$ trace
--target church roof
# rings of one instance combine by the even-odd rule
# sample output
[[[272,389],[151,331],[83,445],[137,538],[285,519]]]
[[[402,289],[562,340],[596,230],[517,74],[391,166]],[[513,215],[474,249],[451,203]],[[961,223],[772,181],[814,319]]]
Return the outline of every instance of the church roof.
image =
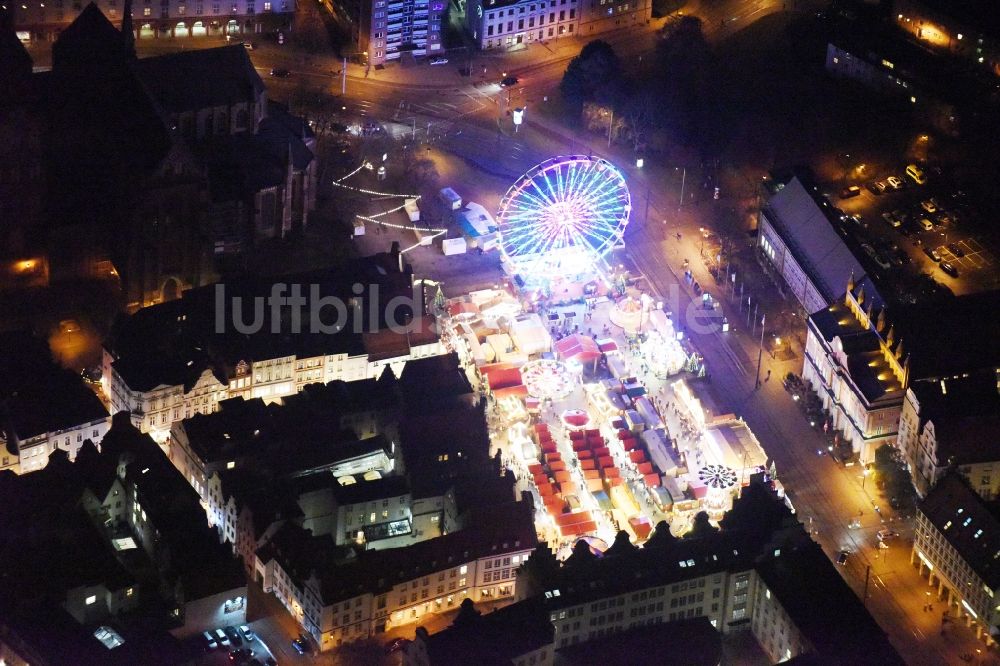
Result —
[[[60,33],[52,49],[53,67],[70,64],[96,63],[114,61],[120,62],[125,56],[125,44],[120,32],[107,18],[94,2],[90,2],[70,25]]]
[[[135,63],[137,73],[159,105],[166,111],[177,113],[233,104],[264,93],[264,85],[252,64],[245,48],[241,44],[214,48],[194,50],[141,59]]]

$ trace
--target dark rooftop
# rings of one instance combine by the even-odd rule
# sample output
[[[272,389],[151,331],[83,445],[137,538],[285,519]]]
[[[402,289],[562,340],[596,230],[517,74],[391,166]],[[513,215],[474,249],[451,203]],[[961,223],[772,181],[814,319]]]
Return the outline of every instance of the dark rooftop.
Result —
[[[165,111],[175,113],[256,101],[264,91],[264,84],[255,69],[245,48],[240,44],[213,48],[190,50],[140,59],[133,65],[150,94]]]
[[[53,359],[45,342],[26,333],[0,333],[0,373],[4,378],[4,386],[0,390],[0,430],[7,426],[21,439],[82,425],[108,417],[108,412],[97,396],[83,381],[81,377],[58,366]],[[10,441],[7,448],[13,447],[15,443]]]
[[[356,504],[401,496],[410,492],[409,484],[406,478],[402,476],[393,476],[370,481],[362,481],[346,486],[342,486],[332,479],[330,480],[337,503],[342,506],[352,504]]]
[[[793,548],[781,547],[780,555],[762,558],[756,565],[756,570],[815,652],[834,660],[830,663],[846,666],[865,663],[887,666],[904,663],[889,642],[886,635],[834,567],[819,545],[808,540]]]
[[[429,663],[433,666],[451,666],[455,664],[472,663],[482,666],[508,666],[517,657],[539,649],[552,643],[554,630],[544,606],[537,598],[513,604],[483,615],[470,618],[466,624],[456,624],[435,634],[424,637]]]
[[[352,285],[359,282],[369,289],[361,295],[363,322],[345,321],[339,333],[304,332],[293,334],[291,309],[286,306],[280,312],[281,329],[274,333],[267,326],[259,333],[246,336],[228,324],[218,331],[217,284],[186,291],[181,299],[143,309],[117,323],[107,347],[115,356],[114,367],[131,388],[145,391],[160,385],[184,384],[187,388],[209,367],[223,384],[231,377],[240,361],[252,362],[295,355],[300,358],[337,354],[356,356],[365,353],[361,335],[353,330],[365,331],[385,325],[383,305],[396,296],[410,296],[411,273],[407,265],[401,273],[394,255],[383,253],[353,260],[342,268],[272,277],[251,277],[229,280],[223,286],[225,303],[232,303],[238,296],[245,303],[252,303],[255,297],[269,297],[275,284],[300,285],[302,295],[309,297],[314,287],[320,297],[334,296],[346,302],[354,296]],[[333,323],[333,315],[327,307],[322,313],[327,326]],[[234,313],[228,305],[222,320],[227,323]],[[304,322],[308,325],[309,305],[302,312]]]
[[[452,533],[402,548],[365,551],[358,555],[358,562],[324,572],[321,579],[323,603],[330,604],[368,592],[376,595],[391,590],[395,584],[449,568],[494,553],[498,554],[534,548],[537,543],[532,506],[527,502],[512,502],[492,508],[481,522]]]
[[[558,659],[567,666],[589,666],[595,664],[628,664],[632,666],[715,666],[722,663],[722,645],[721,636],[706,616],[658,624],[655,631],[648,627],[638,627],[569,646],[557,651]]]
[[[933,422],[937,448],[937,461],[939,465],[954,464],[961,465],[1000,460],[1000,438],[996,437],[1000,430],[1000,393],[998,389],[998,376],[996,370],[985,370],[945,380],[923,380],[914,382],[911,386],[919,404],[921,422]]]
[[[1000,521],[996,512],[976,493],[972,490],[965,479],[955,471],[951,471],[936,484],[919,504],[918,509],[957,551],[979,577],[993,590],[1000,588]]]

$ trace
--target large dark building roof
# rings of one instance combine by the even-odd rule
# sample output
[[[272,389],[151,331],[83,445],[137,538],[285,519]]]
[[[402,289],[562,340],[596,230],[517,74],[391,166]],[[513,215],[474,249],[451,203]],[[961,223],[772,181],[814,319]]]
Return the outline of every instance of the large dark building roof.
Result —
[[[1000,367],[1000,316],[1000,289],[902,307],[890,308],[887,319],[894,325],[897,339],[902,340],[911,357],[911,375],[913,379],[932,377],[945,377],[975,370]]]
[[[300,358],[339,354],[354,356],[366,353],[361,332],[384,327],[385,304],[397,296],[411,297],[411,269],[406,265],[401,272],[395,255],[383,253],[353,260],[341,268],[271,277],[246,277],[187,291],[181,299],[145,308],[118,322],[107,346],[115,358],[114,367],[132,390],[149,390],[157,386],[182,384],[189,389],[205,369],[211,369],[221,383],[227,383],[240,361],[252,362],[295,355]],[[287,285],[285,296],[297,284],[308,301],[314,287],[321,298],[335,297],[344,303],[358,297],[362,314],[361,321],[356,321],[351,309],[345,308],[347,320],[335,323],[335,311],[328,306],[320,313],[325,325],[341,324],[341,331],[333,333],[310,330],[310,304],[301,310],[301,332],[295,334],[291,308],[286,305],[280,309],[280,329],[271,331],[271,308],[265,308],[263,325],[257,333],[242,333],[233,325],[234,303],[240,299],[244,324],[252,322],[254,299],[268,299],[277,284]],[[359,297],[351,290],[355,283],[363,285],[364,290]]]
[[[937,447],[936,452],[938,465],[952,464],[961,465],[1000,460],[1000,392],[998,388],[998,371],[991,369],[942,380],[922,380],[914,382],[910,387],[918,401],[921,421],[933,423]]]
[[[58,366],[51,357],[48,346],[44,341],[22,332],[0,333],[0,376],[4,376],[4,384],[0,391],[0,430],[9,429],[21,440],[26,438],[87,424],[93,421],[107,418],[108,412],[95,393],[85,385],[81,377]],[[7,443],[11,453],[16,453],[16,442],[12,439]]]
[[[779,556],[762,558],[755,567],[761,578],[814,650],[832,661],[827,662],[841,666],[869,663],[890,666],[904,663],[888,641],[887,637],[831,563],[818,544],[810,541],[792,549],[782,548]]]
[[[971,489],[967,482],[959,473],[951,471],[937,483],[919,505],[918,509],[968,564],[977,575],[993,590],[1000,588],[1000,520],[996,511]]]
[[[638,627],[558,649],[558,663],[568,666],[589,666],[595,664],[628,664],[632,666],[716,666],[723,662],[721,635],[706,617],[688,618],[658,625],[655,631],[647,627]]]
[[[433,635],[422,635],[429,662],[432,666],[451,666],[455,664],[476,664],[480,666],[508,666],[518,657],[552,644],[554,631],[545,607],[537,598],[507,606],[486,614],[472,617],[464,624],[456,624]]]
[[[247,51],[241,44],[214,48],[192,50],[140,59],[135,64],[137,73],[151,95],[165,112],[176,113],[230,105],[259,97],[265,90],[264,84],[254,68]]]

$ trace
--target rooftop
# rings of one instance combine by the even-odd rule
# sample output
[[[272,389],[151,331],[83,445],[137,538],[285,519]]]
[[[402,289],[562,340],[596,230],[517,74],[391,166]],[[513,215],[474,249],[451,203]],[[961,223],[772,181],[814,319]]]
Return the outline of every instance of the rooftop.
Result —
[[[712,625],[707,616],[678,620],[658,625],[654,632],[648,627],[639,627],[562,648],[557,651],[560,662],[569,666],[588,666],[594,664],[629,664],[633,666],[715,666],[723,662],[721,635]]]
[[[531,504],[527,502],[510,502],[493,508],[480,521],[461,530],[403,548],[365,551],[359,554],[357,562],[324,572],[321,579],[321,595],[325,605],[367,593],[380,594],[390,591],[397,584],[454,567],[491,554],[500,554],[533,549],[537,543]]]
[[[798,177],[794,177],[766,203],[765,216],[779,231],[800,264],[810,275],[811,280],[828,303],[834,302],[843,292],[844,286],[852,275],[861,280],[865,275],[865,270],[832,225],[823,206],[817,200],[817,191],[810,192]]]
[[[437,633],[423,637],[430,664],[444,666],[463,663],[475,663],[482,666],[508,666],[513,659],[551,644],[553,640],[554,629],[550,622],[544,605],[537,599],[530,599],[495,610],[487,614],[471,617],[464,624],[458,623]]]
[[[0,390],[0,413],[6,412],[6,424],[0,419],[0,431],[7,425],[20,440],[81,425],[108,417],[108,412],[97,396],[83,381],[81,377],[58,366],[52,358],[47,344],[27,333],[0,333],[0,373],[4,378],[4,386]],[[11,453],[16,453],[15,442],[11,441],[7,445]]]
[[[132,389],[147,390],[163,385],[184,385],[187,391],[206,369],[210,369],[222,383],[227,383],[241,361],[249,363],[292,356],[303,358],[340,354],[359,356],[365,353],[360,331],[375,330],[384,325],[384,304],[396,296],[410,296],[411,271],[408,265],[401,272],[394,255],[383,253],[354,260],[342,268],[272,277],[246,277],[187,291],[181,299],[142,309],[117,323],[107,347],[115,359],[114,368]],[[268,299],[276,285],[285,287],[285,296],[295,288],[305,297],[336,297],[345,303],[357,297],[362,308],[362,322],[342,321],[339,332],[307,332],[311,300],[301,311],[304,332],[292,334],[295,321],[290,305],[278,308],[279,329],[272,332],[269,326],[254,334],[243,334],[229,323],[234,315],[232,305],[238,297],[244,303],[253,303],[255,298]],[[321,312],[327,326],[335,323],[329,307]],[[351,289],[355,282],[366,286],[366,291],[356,297]],[[223,312],[217,312],[219,302],[226,304]]]
[[[184,51],[140,59],[133,65],[150,94],[164,111],[176,113],[257,100],[264,91],[264,84],[254,67],[245,48],[240,44],[229,46]]]
[[[871,405],[881,400],[902,400],[902,385],[881,350],[881,338],[874,329],[863,326],[841,298],[829,306],[810,315],[809,320],[828,343],[833,343],[834,339],[839,339],[841,352],[844,356],[844,362],[852,380]]]
[[[756,565],[757,572],[791,618],[795,625],[816,652],[833,660],[831,663],[847,666],[864,663],[875,663],[886,666],[904,663],[889,642],[887,636],[834,567],[819,545],[809,540],[791,548],[781,547],[780,555],[762,558]],[[834,620],[829,609],[836,609]]]
[[[945,380],[923,380],[914,382],[911,386],[919,404],[921,422],[933,422],[937,448],[937,461],[939,465],[954,464],[961,465],[1000,460],[1000,439],[996,436],[1000,429],[1000,392],[998,388],[998,375],[996,371],[988,370]]]
[[[951,471],[936,484],[919,504],[918,509],[960,555],[978,576],[993,590],[1000,589],[1000,521],[996,512],[976,493],[969,486],[957,471]]]

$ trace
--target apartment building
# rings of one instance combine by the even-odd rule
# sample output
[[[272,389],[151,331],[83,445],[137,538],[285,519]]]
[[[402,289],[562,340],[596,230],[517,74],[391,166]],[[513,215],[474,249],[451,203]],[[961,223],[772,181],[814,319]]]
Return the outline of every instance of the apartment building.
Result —
[[[86,441],[99,444],[110,428],[111,420],[106,409],[92,389],[86,385],[80,376],[58,366],[53,359],[47,343],[26,333],[0,333],[0,372],[5,378],[5,387],[0,390],[0,470],[10,470],[22,475],[46,467],[50,455],[56,451],[65,451],[72,461]]]
[[[957,610],[967,626],[975,626],[977,637],[984,639],[989,646],[995,644],[994,638],[1000,626],[1000,602],[996,595],[1000,594],[1000,517],[959,473],[951,472],[940,479],[918,506],[911,563],[917,565],[922,576],[925,572],[936,600],[947,602],[948,611]]]
[[[875,449],[884,444],[897,444],[897,435],[908,389],[914,388],[903,443],[909,464],[917,467],[917,474],[931,479],[930,447],[921,455],[916,440],[922,431],[927,438],[934,433],[923,430],[917,412],[921,393],[932,402],[934,383],[942,393],[951,383],[959,393],[969,376],[982,372],[981,381],[987,388],[1000,367],[1000,348],[990,342],[1000,336],[1000,320],[983,315],[1000,307],[1000,292],[984,292],[934,302],[888,307],[869,296],[866,286],[851,279],[842,300],[809,315],[803,377],[816,390],[832,417],[832,426],[842,432],[864,464],[873,461]],[[970,462],[992,462],[972,455]],[[959,410],[974,409],[974,403],[968,403]],[[982,396],[990,396],[988,387]],[[993,454],[982,451],[989,459]]]
[[[906,392],[901,414],[897,444],[910,470],[914,485],[919,495],[926,495],[951,467],[955,467],[984,500],[992,500],[1000,494],[1000,448],[996,436],[1000,429],[1000,374],[995,368],[943,378],[914,381]]]
[[[239,37],[265,33],[290,26],[295,7],[295,0],[156,0],[102,0],[86,3],[81,0],[53,0],[47,2],[35,1],[10,5],[15,32],[23,42],[52,42],[91,5],[100,10],[113,22],[118,23],[130,11],[135,39],[145,40],[175,38],[179,39],[227,36]]]
[[[482,520],[450,534],[421,542],[405,548],[365,551],[348,560],[328,536],[321,542],[309,532],[299,533],[299,545],[282,547],[274,539],[257,552],[255,570],[266,592],[273,592],[324,651],[356,639],[371,636],[391,628],[412,624],[427,616],[457,608],[466,597],[484,601],[514,597],[516,572],[537,545],[531,503],[523,501],[492,507],[481,514]],[[301,548],[301,539],[307,539],[314,547]],[[319,543],[325,543],[325,554],[317,554]],[[316,562],[334,563],[323,568]]]
[[[642,549],[631,545],[624,534],[599,559],[582,545],[561,565],[548,553],[548,564],[529,560],[518,580],[521,612],[505,609],[512,619],[507,634],[516,632],[525,615],[534,615],[535,641],[519,646],[509,657],[514,664],[561,664],[561,654],[580,654],[581,650],[645,628],[647,633],[669,632],[670,623],[703,619],[720,634],[749,630],[774,663],[805,655],[836,655],[842,663],[902,663],[887,638],[836,571],[828,558],[771,492],[755,483],[744,493],[718,533],[678,540],[668,536],[653,537]],[[417,634],[417,640],[405,650],[404,661],[408,666],[429,666],[447,663],[455,645],[464,645],[468,660],[486,659],[496,645],[487,639],[478,647],[468,634],[457,624],[438,635]],[[546,559],[546,553],[536,551],[531,558]],[[539,604],[544,609],[540,615],[529,611]],[[803,590],[799,581],[809,579],[809,590]]]
[[[409,360],[439,355],[445,351],[432,319],[416,312],[404,326],[388,328],[385,305],[398,296],[412,298],[412,271],[401,263],[398,250],[357,260],[340,271],[285,276],[277,289],[290,285],[268,314],[269,326],[264,325],[263,301],[275,293],[275,283],[254,279],[186,291],[181,299],[142,309],[119,324],[103,348],[102,387],[114,412],[129,411],[136,426],[163,443],[173,423],[197,414],[209,414],[217,410],[219,402],[232,397],[261,398],[271,402],[294,394],[312,382],[353,381],[379,376],[389,366],[398,373]],[[322,305],[332,300],[342,304],[345,318],[337,331],[299,331],[292,335],[293,320],[310,324],[310,311],[292,313],[290,292],[299,286],[302,299]],[[233,303],[260,304],[257,331],[250,336],[227,318],[238,312]],[[351,292],[354,282],[364,285],[361,294]]]
[[[580,0],[580,8],[581,16],[578,31],[578,35],[589,38],[605,32],[647,25],[651,19],[652,9],[652,0]]]
[[[434,55],[442,50],[442,20],[446,5],[445,0],[360,0],[358,6],[359,50],[365,52],[369,66],[378,66],[390,61],[398,60],[407,54],[417,57]]]
[[[481,50],[486,50],[503,48],[508,49],[521,44],[575,36],[579,33],[580,20],[578,0],[477,0],[472,0],[467,4],[466,17],[466,28]]]

